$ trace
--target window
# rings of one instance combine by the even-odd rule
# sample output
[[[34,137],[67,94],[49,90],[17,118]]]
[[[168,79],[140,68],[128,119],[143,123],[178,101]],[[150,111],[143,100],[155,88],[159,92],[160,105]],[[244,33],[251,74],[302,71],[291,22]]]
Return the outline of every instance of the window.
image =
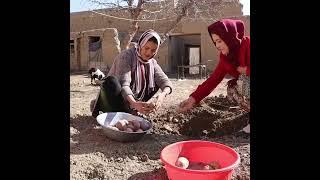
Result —
[[[75,40],[70,40],[70,53],[71,55],[75,54],[74,41]]]
[[[100,39],[100,37],[98,36],[89,36],[89,43],[94,43],[99,41]]]
[[[91,36],[87,37],[89,38],[89,51],[96,51],[100,49],[101,47],[101,41],[99,36]]]
[[[87,37],[89,38],[89,61],[92,62],[92,61],[95,62],[101,62],[103,61],[102,54],[102,48],[101,50],[102,44],[102,39],[98,36],[91,36]]]

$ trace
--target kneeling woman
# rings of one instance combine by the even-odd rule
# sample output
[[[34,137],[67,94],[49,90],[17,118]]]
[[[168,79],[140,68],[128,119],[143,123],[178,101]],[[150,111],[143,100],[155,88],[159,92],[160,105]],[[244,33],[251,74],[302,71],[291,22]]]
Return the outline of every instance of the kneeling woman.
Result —
[[[138,112],[143,114],[147,114],[151,111],[160,107],[166,96],[172,92],[172,84],[157,62],[154,58],[159,49],[161,38],[154,30],[148,30],[142,34],[138,42],[137,46],[123,51],[116,57],[110,70],[102,85],[97,98],[92,105],[91,109],[93,118],[99,115],[99,111],[106,112],[124,112],[133,113]],[[152,97],[156,98],[155,104],[149,101]],[[163,90],[155,97],[154,97],[159,89]]]

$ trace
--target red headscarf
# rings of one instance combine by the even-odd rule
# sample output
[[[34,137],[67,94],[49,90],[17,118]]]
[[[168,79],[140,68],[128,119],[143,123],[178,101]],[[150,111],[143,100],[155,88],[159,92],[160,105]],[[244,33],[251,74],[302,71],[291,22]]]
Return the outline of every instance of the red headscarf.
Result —
[[[208,27],[208,31],[211,38],[212,39],[211,33],[212,34],[216,34],[225,42],[229,49],[229,54],[226,56],[222,54],[219,56],[224,59],[225,59],[232,64],[236,66],[250,66],[250,38],[244,36],[244,24],[242,20],[223,19],[212,24]]]

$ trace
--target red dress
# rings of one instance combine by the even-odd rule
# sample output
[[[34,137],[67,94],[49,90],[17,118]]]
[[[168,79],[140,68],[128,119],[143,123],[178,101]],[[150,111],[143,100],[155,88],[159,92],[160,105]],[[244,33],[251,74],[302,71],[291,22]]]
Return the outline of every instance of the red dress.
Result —
[[[204,98],[210,94],[223,79],[227,73],[232,76],[236,79],[237,79],[240,74],[237,70],[237,67],[228,62],[224,55],[220,53],[220,59],[218,64],[215,70],[214,71],[207,80],[197,87],[196,91],[195,91],[189,96],[192,96],[196,101],[196,103],[198,103]],[[247,76],[250,76],[250,37],[245,37],[242,41],[240,46],[238,59],[240,66],[244,66],[248,67],[246,72]]]

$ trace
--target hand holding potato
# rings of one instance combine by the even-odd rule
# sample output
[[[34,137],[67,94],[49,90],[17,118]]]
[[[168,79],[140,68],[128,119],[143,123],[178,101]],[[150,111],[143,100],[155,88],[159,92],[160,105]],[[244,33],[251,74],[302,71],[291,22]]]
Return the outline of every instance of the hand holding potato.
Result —
[[[180,103],[180,104],[177,111],[180,112],[185,112],[191,109],[195,104],[195,100],[194,98],[190,96],[189,98]]]
[[[132,107],[138,111],[139,112],[143,114],[147,114],[153,110],[154,109],[154,105],[152,103],[137,101],[138,102],[134,102],[132,105]]]

